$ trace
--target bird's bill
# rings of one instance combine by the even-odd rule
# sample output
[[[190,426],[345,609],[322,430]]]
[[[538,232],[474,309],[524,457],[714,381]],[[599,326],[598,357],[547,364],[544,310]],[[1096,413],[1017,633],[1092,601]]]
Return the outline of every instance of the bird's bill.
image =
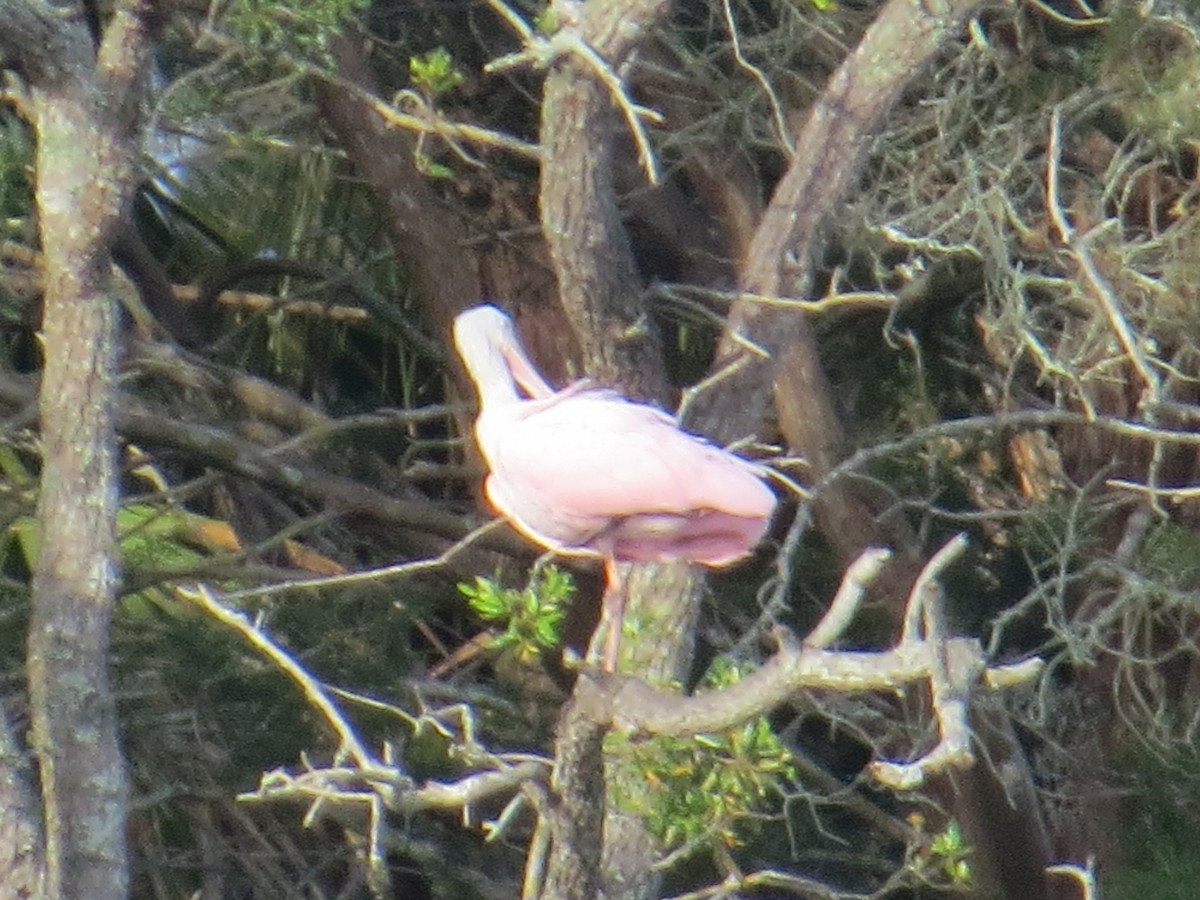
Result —
[[[544,399],[552,396],[557,392],[545,380],[537,370],[519,343],[514,333],[501,339],[499,348],[513,378],[531,399]]]

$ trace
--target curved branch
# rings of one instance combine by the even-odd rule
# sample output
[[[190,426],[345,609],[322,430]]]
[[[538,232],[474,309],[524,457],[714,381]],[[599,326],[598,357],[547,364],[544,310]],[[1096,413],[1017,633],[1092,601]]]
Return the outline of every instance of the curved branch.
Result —
[[[771,297],[805,295],[812,275],[811,255],[821,228],[847,190],[879,122],[894,105],[903,89],[955,32],[981,0],[889,0],[851,54],[843,61],[810,111],[795,140],[796,151],[759,224],[741,269],[740,288],[748,294]],[[691,425],[726,442],[756,431],[770,399],[772,368],[746,349],[747,344],[764,348],[778,358],[784,348],[797,343],[815,361],[815,345],[806,319],[789,310],[751,300],[737,302],[731,311],[715,368],[722,369],[743,363],[735,374],[716,383],[694,406]],[[816,391],[809,402],[818,409],[808,444],[822,452],[836,444],[837,416],[822,374],[814,366],[811,383],[787,385],[792,392]],[[835,434],[819,433],[832,424]]]

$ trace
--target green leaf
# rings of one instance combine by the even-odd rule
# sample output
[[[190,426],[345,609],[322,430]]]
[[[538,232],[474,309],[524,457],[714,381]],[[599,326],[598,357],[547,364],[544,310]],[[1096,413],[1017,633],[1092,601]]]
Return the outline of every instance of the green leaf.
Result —
[[[506,631],[493,639],[492,649],[514,649],[520,659],[530,659],[545,649],[558,646],[561,642],[561,625],[565,615],[565,604],[570,600],[574,589],[570,577],[552,565],[535,574],[524,590],[505,588],[486,578],[478,577],[473,585],[459,584],[458,589],[468,600],[473,610],[486,621],[504,622]]]
[[[440,46],[419,57],[410,57],[409,62],[410,76],[414,85],[430,99],[436,99],[461,85],[465,80],[463,73],[455,67],[450,52]]]
[[[447,166],[436,162],[429,156],[420,152],[414,153],[414,160],[417,170],[428,177],[445,180],[454,178],[454,171]]]

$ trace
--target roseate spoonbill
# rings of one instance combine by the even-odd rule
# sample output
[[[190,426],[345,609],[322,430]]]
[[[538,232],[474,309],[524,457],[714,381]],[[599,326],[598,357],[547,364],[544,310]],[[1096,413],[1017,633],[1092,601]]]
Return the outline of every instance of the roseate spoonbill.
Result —
[[[557,392],[540,375],[521,346],[511,318],[495,306],[481,305],[461,313],[454,322],[454,341],[481,398],[474,432],[489,470],[484,489],[492,505],[521,532],[540,546],[566,554],[603,558],[607,586],[602,606],[608,629],[602,665],[610,672],[615,665],[626,594],[616,562],[662,562],[678,560],[723,567],[749,555],[768,527],[777,500],[754,465],[683,430],[667,413],[581,380]]]

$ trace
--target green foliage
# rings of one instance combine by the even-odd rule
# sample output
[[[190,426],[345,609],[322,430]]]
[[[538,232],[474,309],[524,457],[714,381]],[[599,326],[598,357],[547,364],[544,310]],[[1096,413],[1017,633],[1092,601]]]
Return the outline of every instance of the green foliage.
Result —
[[[951,820],[944,831],[932,837],[925,848],[908,861],[908,869],[922,880],[940,884],[946,882],[952,887],[961,889],[970,887],[972,880],[970,857],[973,851],[966,843],[956,820]]]
[[[465,75],[455,66],[451,53],[440,46],[422,55],[409,57],[409,76],[416,89],[430,105],[465,82]],[[419,148],[414,154],[414,162],[419,172],[431,178],[445,180],[454,178],[454,171]]]
[[[414,162],[418,171],[428,177],[438,179],[447,180],[454,178],[454,170],[447,166],[437,162],[427,154],[418,151],[414,156]]]
[[[1200,587],[1200,535],[1189,529],[1168,521],[1159,521],[1148,533],[1139,553],[1140,569],[1147,579],[1181,590],[1194,590]]]
[[[287,3],[276,0],[232,0],[227,9],[223,21],[234,37],[249,48],[260,51],[296,53],[301,56],[325,58],[325,43],[328,36],[339,31],[342,23],[367,8],[367,0],[291,0]]]
[[[1116,823],[1123,862],[1105,872],[1101,887],[1105,900],[1139,900],[1152,897],[1156,900],[1190,900],[1200,895],[1200,855],[1196,855],[1196,824],[1200,819],[1200,756],[1194,748],[1183,747],[1165,756],[1147,754],[1136,748],[1128,748],[1127,769],[1131,789],[1119,792],[1123,798]]]
[[[1092,498],[1081,492],[1050,499],[1017,521],[1012,528],[1014,541],[1037,568],[1047,567],[1047,571],[1056,571],[1060,566],[1071,569],[1095,547],[1097,531],[1102,522],[1103,509],[1096,504]]]
[[[667,848],[688,847],[692,850],[716,846],[733,847],[742,843],[745,829],[755,814],[764,811],[772,798],[781,798],[787,783],[797,778],[790,754],[765,717],[760,717],[720,734],[704,734],[689,738],[660,738],[628,745],[626,768],[616,800],[627,810],[642,817],[649,831]],[[738,682],[745,670],[727,661],[718,660],[705,678],[709,686],[718,689]]]
[[[546,36],[550,36],[557,32],[562,24],[556,7],[552,4],[547,4],[544,8],[537,13],[533,20],[534,29],[540,34]]]
[[[485,621],[505,623],[505,630],[493,639],[492,648],[513,652],[522,660],[531,660],[544,650],[557,647],[561,641],[560,628],[567,605],[574,593],[573,581],[568,573],[550,565],[533,574],[528,585],[522,590],[501,587],[494,580],[478,577],[473,584],[459,584],[458,589],[468,600],[473,610]]]
[[[409,58],[410,76],[415,87],[430,100],[435,100],[461,85],[465,79],[463,73],[456,67],[450,54],[444,47],[439,47],[422,55]]]

